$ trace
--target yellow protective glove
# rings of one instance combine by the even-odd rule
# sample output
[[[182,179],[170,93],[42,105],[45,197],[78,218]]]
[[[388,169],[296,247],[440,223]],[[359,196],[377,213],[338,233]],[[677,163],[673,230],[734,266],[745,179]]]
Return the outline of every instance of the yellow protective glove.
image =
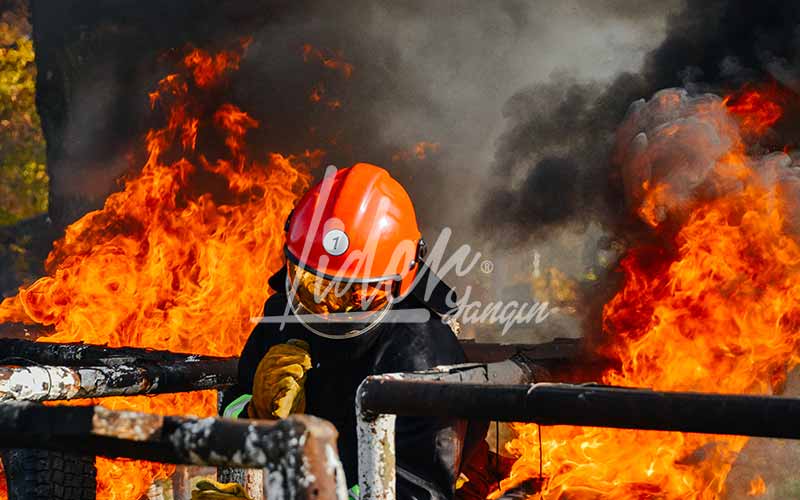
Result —
[[[252,500],[246,493],[245,488],[237,483],[220,483],[216,481],[208,480],[199,480],[196,485],[196,489],[191,492],[191,500]]]
[[[305,409],[305,401],[304,386],[306,378],[306,373],[311,367],[311,361],[308,344],[302,340],[293,339],[286,343],[273,346],[262,359],[257,368],[254,379],[252,398],[248,413],[251,418],[271,419],[276,418],[285,418],[292,413],[302,413]]]

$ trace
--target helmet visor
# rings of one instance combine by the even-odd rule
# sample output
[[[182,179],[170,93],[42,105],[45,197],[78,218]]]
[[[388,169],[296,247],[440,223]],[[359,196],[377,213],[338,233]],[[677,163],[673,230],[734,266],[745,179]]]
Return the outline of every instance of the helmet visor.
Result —
[[[345,280],[334,280],[322,277],[287,260],[287,292],[289,301],[300,322],[315,333],[327,338],[347,338],[360,335],[379,322],[391,306],[393,279],[369,283]]]

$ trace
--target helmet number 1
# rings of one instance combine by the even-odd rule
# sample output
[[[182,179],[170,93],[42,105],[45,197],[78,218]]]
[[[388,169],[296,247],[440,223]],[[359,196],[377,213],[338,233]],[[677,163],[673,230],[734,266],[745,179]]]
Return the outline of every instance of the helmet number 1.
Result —
[[[346,233],[338,229],[333,229],[325,234],[322,241],[323,247],[328,254],[336,256],[343,254],[349,246],[349,239]]]

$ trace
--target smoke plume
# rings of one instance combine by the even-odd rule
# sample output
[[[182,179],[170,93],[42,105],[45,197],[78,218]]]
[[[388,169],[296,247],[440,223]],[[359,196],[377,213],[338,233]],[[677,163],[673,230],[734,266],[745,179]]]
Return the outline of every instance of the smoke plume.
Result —
[[[32,0],[39,71],[39,105],[49,149],[48,164],[53,181],[51,215],[61,228],[90,208],[98,208],[109,192],[120,189],[115,179],[140,161],[129,161],[141,144],[142,134],[155,123],[147,97],[188,44],[211,50],[231,47],[247,36],[251,39],[239,71],[225,92],[261,123],[250,139],[263,152],[301,153],[312,148],[326,151],[325,161],[344,167],[363,160],[383,165],[409,187],[426,234],[435,235],[443,225],[460,228],[456,235],[475,244],[473,220],[476,208],[495,174],[487,170],[503,120],[501,105],[518,87],[545,80],[554,70],[565,71],[577,81],[595,77],[604,81],[621,70],[637,70],[643,53],[658,41],[652,34],[663,32],[665,14],[675,7],[677,0],[637,2],[635,8],[620,1],[576,1],[536,4],[515,0],[486,4],[469,4],[452,0],[431,3],[354,1],[258,2],[206,1],[154,2],[49,2]],[[336,60],[352,66],[349,75],[325,62]],[[528,118],[534,109],[514,109],[516,120]],[[420,151],[418,144],[436,145]]]
[[[522,241],[546,239],[553,226],[593,220],[614,227],[631,224],[630,212],[624,203],[625,183],[617,164],[610,161],[616,130],[632,102],[649,98],[660,89],[683,86],[690,95],[705,92],[726,93],[749,83],[773,82],[788,89],[797,89],[800,58],[800,5],[777,0],[756,3],[739,0],[712,1],[688,0],[681,10],[669,16],[666,36],[659,46],[647,54],[641,71],[620,73],[609,86],[577,81],[554,74],[550,82],[525,88],[510,99],[505,108],[508,125],[499,142],[493,166],[498,182],[480,209],[480,224],[492,237]],[[796,126],[797,108],[792,108],[774,127],[775,132],[769,139],[775,144],[795,144],[800,137]],[[550,172],[557,160],[568,175],[554,175]],[[543,183],[538,181],[544,174],[555,182]],[[563,203],[547,203],[556,198],[567,201]]]

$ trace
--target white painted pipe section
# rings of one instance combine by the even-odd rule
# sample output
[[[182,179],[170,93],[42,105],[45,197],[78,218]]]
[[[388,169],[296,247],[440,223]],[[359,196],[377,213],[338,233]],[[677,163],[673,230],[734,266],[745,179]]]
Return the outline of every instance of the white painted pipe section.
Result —
[[[38,401],[54,399],[71,399],[80,391],[81,380],[76,370],[64,367],[42,366],[31,366],[29,367],[0,367],[0,401],[16,400],[21,401]]]
[[[0,366],[0,402],[11,401],[32,401],[63,400],[121,395],[141,394],[158,387],[158,380],[151,382],[147,379],[145,371],[141,368],[126,366],[106,367],[102,366],[94,367],[76,368],[60,366],[36,366],[18,367]]]
[[[359,478],[360,499],[396,500],[395,434],[396,415],[362,413],[360,407],[360,398],[357,397],[358,474]]]

